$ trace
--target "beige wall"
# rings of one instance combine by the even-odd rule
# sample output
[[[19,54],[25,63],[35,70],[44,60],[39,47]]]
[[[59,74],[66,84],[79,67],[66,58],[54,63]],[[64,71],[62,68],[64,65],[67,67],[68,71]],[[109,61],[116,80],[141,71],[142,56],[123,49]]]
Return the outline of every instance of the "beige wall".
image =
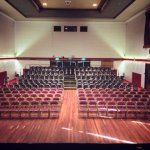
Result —
[[[145,59],[150,58],[150,56],[148,52],[148,49],[144,49],[143,47],[144,43],[144,38],[145,22],[145,12],[142,12],[142,13],[130,21],[126,23],[127,32],[126,35],[126,51],[125,56],[128,58],[140,58]]]
[[[15,21],[14,21],[10,18],[6,16],[0,12],[0,57],[11,57],[13,56],[14,58],[15,46],[15,41],[14,43],[15,37],[15,30],[14,32],[15,25]]]
[[[16,50],[17,56],[24,57],[52,57],[53,55],[57,57],[65,56],[66,57],[70,57],[74,55],[76,57],[103,57],[110,58],[108,57],[116,58],[120,58],[125,50],[125,23],[95,22],[86,22],[88,21],[82,22],[76,21],[71,23],[66,21],[67,22],[40,22],[36,21],[32,22],[28,22],[16,22],[16,32],[15,30],[16,36],[15,40],[16,42]],[[63,25],[74,25],[78,27],[82,25],[88,26],[88,33],[78,32],[64,32],[53,32],[53,25],[61,25],[63,30]]]

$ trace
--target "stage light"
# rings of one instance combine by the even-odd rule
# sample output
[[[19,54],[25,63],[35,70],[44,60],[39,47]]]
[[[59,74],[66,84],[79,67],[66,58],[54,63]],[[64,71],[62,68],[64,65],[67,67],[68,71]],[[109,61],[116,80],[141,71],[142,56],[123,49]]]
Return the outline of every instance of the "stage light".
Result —
[[[83,61],[85,61],[87,59],[83,57],[82,60]]]
[[[56,61],[60,61],[59,60],[58,56],[57,58],[55,58]]]

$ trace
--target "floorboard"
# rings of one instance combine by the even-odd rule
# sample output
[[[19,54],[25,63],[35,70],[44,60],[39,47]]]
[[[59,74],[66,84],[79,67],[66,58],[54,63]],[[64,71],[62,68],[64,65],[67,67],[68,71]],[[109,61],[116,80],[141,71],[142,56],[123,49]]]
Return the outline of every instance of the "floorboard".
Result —
[[[57,119],[10,119],[12,120],[4,119],[0,119],[0,143],[101,143],[99,144],[106,143],[104,144],[111,143],[122,143],[126,144],[127,143],[136,144],[150,143],[150,120],[146,119],[140,119],[142,120],[136,119],[108,119],[102,118],[96,119],[92,118],[88,119],[78,118],[77,100],[76,91],[74,90],[65,90],[64,95],[64,99],[59,118]]]

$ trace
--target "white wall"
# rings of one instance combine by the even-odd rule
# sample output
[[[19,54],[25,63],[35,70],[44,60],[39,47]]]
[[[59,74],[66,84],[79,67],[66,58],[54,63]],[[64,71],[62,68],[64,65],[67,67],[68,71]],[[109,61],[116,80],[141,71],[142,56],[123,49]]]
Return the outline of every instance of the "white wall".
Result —
[[[19,74],[20,74],[20,70],[22,69],[20,64],[17,60],[13,59],[15,60],[0,60],[0,72],[7,71],[7,76],[9,77],[9,81],[10,80],[15,78],[15,72]]]
[[[14,30],[15,26],[15,21],[14,21],[10,18],[6,16],[0,12],[0,57],[14,57],[15,47],[15,41],[14,43],[15,38],[15,34]]]
[[[2,13],[0,11],[0,58],[4,57],[8,58],[6,57],[14,57],[15,47],[15,31],[14,33],[15,25],[15,21],[8,17]],[[16,60],[0,60],[0,72],[7,71],[7,76],[8,74],[9,79],[13,79],[14,78],[14,74],[16,70],[18,67],[16,63]]]
[[[145,12],[142,12],[142,13],[133,19],[126,23],[126,31],[127,29],[126,38],[126,52],[125,54],[126,58],[138,58],[145,59],[150,58],[150,54],[148,53],[148,49],[144,49],[143,47],[144,43],[144,38],[145,22]]]
[[[136,73],[141,74],[141,87],[143,87],[144,89],[145,83],[145,62],[129,61],[122,61],[118,67],[118,70],[119,74],[123,75],[121,74],[125,73],[125,79],[128,81],[132,82],[132,72]]]
[[[31,21],[33,22],[27,21],[29,22],[16,22],[16,29],[15,31],[16,35],[15,39],[16,51],[18,57],[52,57],[53,55],[57,57],[65,56],[66,57],[70,57],[73,55],[76,57],[94,57],[119,58],[122,56],[125,49],[125,39],[126,29],[124,23],[96,22],[81,22],[77,21],[73,22],[52,22],[44,21],[46,22]],[[63,25],[73,25],[78,26],[78,32],[63,32]],[[62,25],[62,32],[53,32],[53,25]],[[88,26],[88,33],[79,32],[79,26],[81,25]]]
[[[143,48],[144,42],[144,38],[145,22],[146,18],[145,17],[145,12],[141,12],[141,13],[137,15],[128,21],[126,23],[126,45],[125,58],[129,58],[136,59],[136,58],[141,59],[150,59],[149,49],[145,49]],[[124,62],[121,62],[118,68],[118,73],[122,75],[124,72],[125,74],[126,81],[127,80],[131,82],[132,80],[132,72],[138,73],[142,75],[141,84],[142,87],[146,86],[145,85],[145,64],[146,62],[127,61],[126,61],[122,61]]]

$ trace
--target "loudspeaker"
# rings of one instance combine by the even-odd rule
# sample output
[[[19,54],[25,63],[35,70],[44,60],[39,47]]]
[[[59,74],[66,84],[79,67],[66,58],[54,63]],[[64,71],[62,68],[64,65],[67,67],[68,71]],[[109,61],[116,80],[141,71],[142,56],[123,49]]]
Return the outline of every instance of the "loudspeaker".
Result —
[[[54,32],[61,32],[61,26],[54,26]]]
[[[87,26],[80,26],[80,32],[87,32],[88,28]]]

